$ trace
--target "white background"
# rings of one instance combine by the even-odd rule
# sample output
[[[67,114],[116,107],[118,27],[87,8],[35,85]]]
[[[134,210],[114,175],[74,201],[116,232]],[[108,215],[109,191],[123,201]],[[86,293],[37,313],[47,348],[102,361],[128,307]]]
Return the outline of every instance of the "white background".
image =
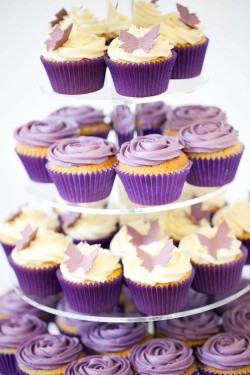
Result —
[[[0,0],[0,9],[1,13],[0,32],[1,37],[0,48],[1,53],[0,66],[0,88],[1,92],[0,117],[0,214],[1,218],[27,198],[25,191],[28,179],[14,151],[14,141],[12,135],[14,129],[28,121],[43,118],[51,111],[63,105],[80,105],[81,103],[47,97],[41,93],[40,87],[47,78],[39,58],[44,40],[47,38],[47,23],[53,18],[53,14],[62,7],[70,9],[73,5],[88,5],[88,1],[30,0]],[[240,137],[247,147],[235,181],[229,192],[230,197],[246,196],[250,186],[249,182],[250,176],[250,118],[249,114],[250,100],[250,22],[250,0],[185,0],[180,3],[187,6],[192,11],[196,11],[203,24],[206,35],[211,39],[204,68],[204,74],[209,77],[209,83],[202,89],[186,96],[175,97],[170,103],[174,105],[189,104],[206,104],[219,106],[227,112],[230,123],[240,131]],[[0,253],[1,260],[0,291],[7,288],[10,284],[7,264],[2,253]],[[175,2],[171,0],[160,0],[160,9],[168,11],[175,11]],[[103,12],[105,0],[90,0],[91,7]],[[123,0],[123,7],[127,6],[130,0]]]

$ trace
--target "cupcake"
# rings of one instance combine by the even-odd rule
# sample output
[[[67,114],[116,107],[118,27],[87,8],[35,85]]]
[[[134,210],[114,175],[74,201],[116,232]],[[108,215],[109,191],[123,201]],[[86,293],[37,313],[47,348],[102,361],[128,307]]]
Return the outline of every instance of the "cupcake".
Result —
[[[60,266],[60,270],[57,274],[60,283],[65,294],[66,299],[69,305],[73,310],[84,313],[95,313],[104,312],[112,309],[118,302],[122,286],[123,278],[121,266],[117,257],[112,254],[109,250],[103,249],[98,245],[90,245],[82,242],[77,245],[72,244],[68,245],[66,252],[66,258]]]
[[[103,87],[104,83],[106,68],[104,57],[106,49],[105,38],[99,37],[92,33],[91,34],[80,26],[76,24],[71,24],[65,28],[55,25],[50,34],[50,38],[46,41],[41,58],[42,63],[45,69],[51,84],[53,90],[57,93],[70,95],[83,94],[98,91]]]
[[[164,136],[157,134],[151,134],[146,136],[138,137],[122,145],[119,152],[118,157],[119,162],[116,168],[116,171],[131,201],[138,204],[145,205],[157,205],[169,203],[175,201],[180,197],[184,183],[191,167],[191,163],[181,150],[183,147],[175,137]]]
[[[65,335],[56,335],[44,334],[31,339],[19,347],[16,354],[16,358],[18,370],[20,375],[31,375],[35,374],[52,375],[64,375],[64,371],[67,365],[83,356],[82,347],[77,338],[71,338]]]
[[[190,255],[193,266],[195,270],[195,275],[192,287],[199,292],[207,294],[217,294],[229,292],[233,290],[239,284],[243,267],[246,261],[247,254],[246,250],[236,238],[226,223],[227,222],[222,222],[221,226],[212,228],[207,226],[203,227],[196,232],[185,237],[180,242],[179,248],[182,252]]]
[[[109,244],[117,230],[117,220],[115,216],[107,215],[109,216],[97,215],[87,215],[71,212],[70,212],[60,215],[61,223],[63,232],[72,239],[75,244],[77,244],[80,242],[86,242],[92,245],[98,243],[104,248],[109,248]]]
[[[136,374],[150,375],[173,374],[179,374],[192,375],[197,374],[197,371],[193,355],[192,349],[186,346],[180,341],[173,339],[153,339],[141,345],[134,346],[130,355],[129,359]]]
[[[159,30],[160,26],[158,24],[153,28],[138,28],[132,24],[128,31],[121,30],[118,38],[115,38],[110,44],[108,48],[108,57],[104,58],[112,76],[117,93],[125,96],[136,97],[147,97],[161,94],[167,90],[169,81],[176,58],[176,54],[171,52],[172,46],[167,40],[160,35]]]
[[[70,240],[65,236],[42,227],[37,230],[33,230],[29,225],[23,230],[23,237],[18,241],[9,258],[10,263],[16,274],[20,287],[25,294],[35,296],[41,296],[52,295],[60,292],[61,289],[56,277],[56,272],[65,256],[65,250]]]
[[[188,316],[180,318],[163,321],[156,322],[155,324],[157,337],[168,337],[173,338],[179,340],[189,347],[196,347],[201,345],[208,340],[207,339],[216,334],[220,332],[220,328],[219,324],[220,320],[219,316],[212,311],[208,311],[200,314]]]
[[[166,126],[170,110],[170,107],[161,101],[156,102],[137,104],[136,109],[136,122],[137,132],[139,136],[150,134],[163,134],[164,130]]]
[[[186,305],[190,286],[192,282],[194,274],[190,261],[190,257],[173,245],[173,241],[169,240],[167,243],[161,242],[154,242],[148,245],[142,245],[136,248],[136,253],[125,255],[122,260],[124,269],[124,276],[133,298],[136,306],[139,311],[145,314],[156,315],[161,315],[170,314],[181,310]]]
[[[0,221],[0,241],[5,252],[7,257],[9,256],[11,252],[14,248],[17,240],[21,239],[22,235],[21,233],[28,224],[34,229],[41,227],[45,227],[52,230],[57,231],[59,230],[59,223],[56,217],[46,212],[35,207],[33,207],[29,204],[26,204],[9,214],[9,216],[5,218],[5,220]]]
[[[184,127],[199,122],[209,121],[216,122],[221,122],[226,123],[226,113],[219,108],[214,106],[192,105],[185,105],[177,107],[171,111],[168,118],[167,126],[167,134],[172,136],[176,136],[178,132]]]
[[[186,181],[192,185],[210,187],[215,186],[222,186],[231,182],[234,178],[244,150],[244,146],[238,139],[238,132],[230,125],[220,122],[196,122],[198,123],[184,127],[179,131],[178,135],[179,141],[184,145],[184,151],[193,164],[189,174]]]
[[[47,155],[49,146],[62,139],[78,136],[79,130],[77,124],[74,120],[68,119],[51,118],[44,121],[32,121],[16,129],[14,133],[14,137],[17,142],[16,147],[16,151],[28,174],[32,181],[45,183],[52,182],[47,171],[45,166],[47,162]]]
[[[148,330],[147,323],[126,323],[128,324],[120,323],[97,323],[89,327],[84,331],[81,337],[82,342],[93,354],[112,355],[117,355],[125,358],[129,356],[131,350],[134,345],[142,343],[149,338],[148,334]]]
[[[116,6],[113,5],[112,1],[110,1],[108,6],[107,23],[107,33],[106,37],[107,41],[106,44],[109,45],[114,38],[118,37],[120,29],[121,30],[126,30],[130,27],[131,23],[131,21],[127,16],[123,14],[118,11],[119,3],[118,5],[118,2]]]
[[[199,373],[202,375],[211,375],[215,374],[222,375],[232,374],[239,375],[248,374],[250,370],[250,338],[246,335],[236,335],[229,333],[221,333],[212,337],[202,346],[197,349],[196,356],[199,361],[198,366]]]
[[[111,115],[112,123],[112,125],[116,134],[118,143],[120,147],[124,142],[125,142],[129,141],[134,138],[135,124],[135,117],[128,106],[124,105],[117,105],[113,111]]]
[[[139,27],[143,26],[144,27],[151,27],[161,23],[162,17],[162,16],[161,12],[157,9],[157,2],[155,1],[148,1],[150,2],[139,0],[134,2],[133,9],[133,16],[132,20],[133,24]]]
[[[47,168],[51,178],[55,184],[60,196],[67,201],[75,203],[99,201],[107,197],[111,191],[115,176],[115,169],[117,148],[112,142],[96,137],[84,137],[68,139],[56,143],[49,148]]]
[[[165,14],[162,19],[161,24],[161,34],[169,39],[169,42],[174,45],[174,50],[177,54],[177,58],[172,72],[171,79],[181,79],[192,78],[200,75],[202,70],[203,65],[209,40],[204,34],[204,33],[200,27],[200,21],[195,13],[189,13],[188,8],[185,7],[177,3],[177,8],[178,12]]]
[[[224,331],[229,332],[233,334],[240,335],[250,335],[250,311],[249,298],[248,301],[239,301],[238,304],[229,310],[226,311],[222,316],[222,324]]]
[[[17,350],[17,347],[33,337],[47,332],[47,324],[43,322],[37,317],[29,314],[25,314],[18,317],[14,317],[0,321],[0,373],[3,375],[17,375],[18,373],[16,369],[15,355]]]
[[[64,375],[75,375],[84,374],[99,375],[97,374],[104,375],[133,375],[133,372],[130,366],[130,363],[128,359],[122,358],[114,355],[112,356],[106,356],[92,355],[94,356],[89,356],[73,362],[67,366],[65,370]]]

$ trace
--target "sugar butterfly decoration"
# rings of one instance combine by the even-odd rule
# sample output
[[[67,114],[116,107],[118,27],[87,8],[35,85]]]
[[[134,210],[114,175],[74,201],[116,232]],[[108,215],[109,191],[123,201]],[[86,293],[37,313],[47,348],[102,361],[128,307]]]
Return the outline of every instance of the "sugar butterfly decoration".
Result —
[[[20,251],[24,249],[29,246],[29,245],[36,237],[36,236],[38,229],[34,229],[28,224],[21,233],[22,234],[22,238],[16,241],[16,248],[19,252]]]
[[[77,247],[77,246],[72,243],[70,243],[67,248],[65,253],[68,257],[70,259],[65,260],[64,263],[67,267],[69,271],[70,272],[74,272],[79,268],[83,268],[86,274],[87,273],[91,270],[94,261],[98,254],[99,249],[101,245],[100,244],[96,244],[90,255],[86,256],[82,254],[80,250]]]
[[[203,219],[207,219],[205,220],[210,221],[211,216],[211,212],[207,210],[202,210],[202,203],[197,203],[199,204],[192,205],[190,211],[190,212],[188,215],[193,221],[195,224],[199,224],[199,222]]]
[[[158,238],[157,234],[159,230],[159,222],[156,220],[150,224],[150,227],[147,233],[148,234],[143,235],[138,232],[137,230],[132,227],[128,225],[126,226],[127,228],[127,232],[131,238],[131,242],[136,246],[145,245],[149,244],[158,240]]]
[[[66,29],[62,29],[57,25],[52,31],[49,35],[50,35],[50,39],[48,39],[45,43],[47,50],[53,49],[51,50],[53,51],[62,46],[68,39],[73,26],[71,23]]]
[[[154,40],[157,38],[160,33],[160,25],[157,25],[154,27],[142,37],[137,37],[133,35],[127,31],[123,30],[121,30],[119,35],[119,39],[123,42],[120,47],[121,48],[126,52],[128,53],[132,53],[136,50],[141,49],[145,52],[147,53],[153,48],[154,44]]]
[[[56,18],[50,22],[51,26],[54,26],[62,21],[64,17],[68,14],[66,10],[63,8],[59,10],[55,15]]]
[[[177,9],[180,15],[180,21],[181,21],[188,26],[194,29],[198,29],[196,25],[200,23],[200,21],[196,14],[194,13],[189,13],[189,11],[187,7],[180,5],[182,4],[177,3]]]
[[[75,223],[81,216],[81,214],[76,212],[67,212],[67,213],[59,215],[59,219],[61,223],[63,228],[66,229],[70,227],[75,224]]]
[[[171,253],[172,251],[175,247],[171,238],[164,246],[160,253],[156,255],[151,255],[144,251],[139,247],[136,249],[138,257],[142,260],[141,266],[147,270],[147,271],[151,272],[157,264],[158,265],[163,266],[167,264],[171,258]]]

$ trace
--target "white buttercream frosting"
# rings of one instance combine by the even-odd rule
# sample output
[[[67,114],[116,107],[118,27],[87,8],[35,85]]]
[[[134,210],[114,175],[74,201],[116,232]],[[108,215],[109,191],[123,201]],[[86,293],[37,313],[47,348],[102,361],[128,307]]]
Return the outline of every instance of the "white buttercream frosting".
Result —
[[[110,44],[108,48],[108,54],[111,59],[115,61],[127,62],[138,63],[149,62],[156,59],[161,57],[166,58],[172,56],[171,49],[174,47],[169,43],[168,39],[164,38],[163,36],[159,35],[154,41],[154,45],[152,49],[148,52],[146,52],[142,49],[138,49],[131,53],[126,52],[121,46],[123,43],[118,37],[113,40]],[[149,32],[152,28],[141,28],[143,27],[138,28],[134,25],[131,25],[128,32],[138,38],[143,36]]]
[[[182,200],[186,200],[191,199],[194,197],[204,196],[205,195],[211,193],[217,189],[215,188],[210,188],[194,186],[194,185],[185,184],[185,188],[182,195]],[[202,210],[208,210],[215,211],[220,208],[224,207],[226,205],[226,201],[225,194],[223,193],[213,197],[202,202]]]
[[[241,242],[237,240],[232,231],[228,236],[232,238],[232,240],[230,248],[221,248],[217,250],[217,255],[215,259],[209,252],[206,246],[202,245],[197,234],[191,234],[183,238],[180,242],[179,246],[180,250],[184,252],[189,255],[194,263],[201,264],[216,264],[214,265],[224,264],[233,261],[241,252],[240,248]],[[196,233],[199,233],[209,238],[213,237],[217,234],[218,227],[211,228],[213,227],[206,226],[199,229]]]
[[[99,248],[98,254],[94,260],[91,268],[86,274],[83,267],[80,267],[73,272],[70,272],[65,262],[60,265],[60,269],[63,277],[69,281],[74,282],[79,282],[79,283],[88,281],[99,282],[103,282],[107,281],[110,275],[115,271],[121,269],[121,266],[119,262],[119,258],[114,255],[113,253],[106,249]],[[88,256],[92,253],[96,245],[91,245],[82,242],[77,245],[77,247],[83,255]],[[64,259],[67,260],[68,256]]]
[[[142,26],[145,27],[150,27],[161,23],[162,16],[161,12],[157,9],[156,4],[149,2],[138,0],[140,1],[135,1],[133,9],[133,16],[132,20],[134,24],[138,27]]]
[[[129,18],[122,14],[118,12],[117,8],[111,3],[109,3],[108,11],[107,24],[107,29],[109,33],[113,32],[117,33],[121,30],[125,30],[129,28],[131,24],[131,20]]]
[[[20,265],[25,265],[29,264],[36,265],[42,265],[45,263],[51,263],[60,264],[64,259],[65,255],[65,251],[70,241],[70,239],[62,234],[54,232],[43,227],[38,230],[36,237],[27,247],[20,251],[14,248],[11,254],[14,262]]]
[[[200,227],[199,225],[195,224],[185,211],[184,209],[177,209],[175,210],[170,210],[166,212],[165,223],[166,229],[170,236],[172,238],[177,241],[179,241],[184,237],[189,234],[196,232]]]
[[[171,253],[171,258],[167,264],[163,266],[159,265],[154,266],[153,270],[151,272],[146,269],[142,266],[142,260],[135,254],[127,254],[122,260],[124,268],[124,276],[132,280],[132,281],[150,285],[154,286],[159,283],[163,283],[176,282],[180,280],[186,276],[192,269],[190,258],[188,254],[180,251],[176,246]],[[165,243],[160,241],[147,245],[140,246],[142,247],[140,248],[151,255],[158,255],[164,247]]]
[[[69,11],[67,16],[65,16],[63,21],[60,24],[61,26],[66,27],[71,23],[75,25],[80,28],[81,32],[85,33],[94,34],[101,34],[105,33],[107,29],[106,22],[105,20],[100,20],[91,12],[87,9],[83,7],[73,7],[71,11]]]

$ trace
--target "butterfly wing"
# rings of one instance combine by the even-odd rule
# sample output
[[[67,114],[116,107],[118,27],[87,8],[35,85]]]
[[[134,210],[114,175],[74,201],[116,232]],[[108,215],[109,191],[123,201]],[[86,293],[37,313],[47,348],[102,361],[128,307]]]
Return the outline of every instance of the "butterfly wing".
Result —
[[[121,30],[119,35],[119,39],[124,43],[119,47],[122,48],[125,52],[129,53],[132,53],[139,48],[139,39],[135,36],[124,30]]]
[[[97,245],[96,245],[94,249],[89,256],[87,256],[83,257],[81,264],[81,267],[83,267],[85,271],[85,273],[87,273],[91,270],[92,266],[93,263],[98,254],[99,249],[101,245],[99,244]]]
[[[171,253],[172,251],[175,247],[171,238],[165,245],[158,255],[153,256],[153,260],[154,266],[157,265],[165,266],[169,261],[171,258]]]
[[[154,41],[158,36],[160,33],[160,25],[156,25],[156,26],[152,28],[149,32],[144,35],[143,37],[139,38],[139,48],[143,49],[144,51],[144,52],[148,53],[153,47],[154,45]]]
[[[80,266],[83,259],[83,256],[77,247],[77,246],[72,243],[69,243],[65,252],[69,259],[65,260],[64,263],[67,267],[70,273],[71,272],[75,272]]]
[[[136,250],[137,252],[138,257],[142,260],[141,266],[150,272],[152,271],[154,267],[154,263],[153,259],[154,257],[149,254],[138,247]]]
[[[126,226],[127,228],[127,233],[132,237],[131,241],[135,246],[139,246],[139,245],[143,244],[143,240],[142,236],[137,230],[132,227],[128,225]]]
[[[223,221],[218,228],[216,235],[214,239],[217,249],[226,248],[226,249],[230,249],[231,245],[233,239],[227,235],[231,234],[230,233],[231,231],[226,221]]]
[[[159,230],[159,224],[158,220],[155,220],[155,221],[151,223],[150,228],[147,234],[147,235],[144,236],[144,240],[143,243],[145,244],[149,244],[153,242],[158,240],[157,234]]]

